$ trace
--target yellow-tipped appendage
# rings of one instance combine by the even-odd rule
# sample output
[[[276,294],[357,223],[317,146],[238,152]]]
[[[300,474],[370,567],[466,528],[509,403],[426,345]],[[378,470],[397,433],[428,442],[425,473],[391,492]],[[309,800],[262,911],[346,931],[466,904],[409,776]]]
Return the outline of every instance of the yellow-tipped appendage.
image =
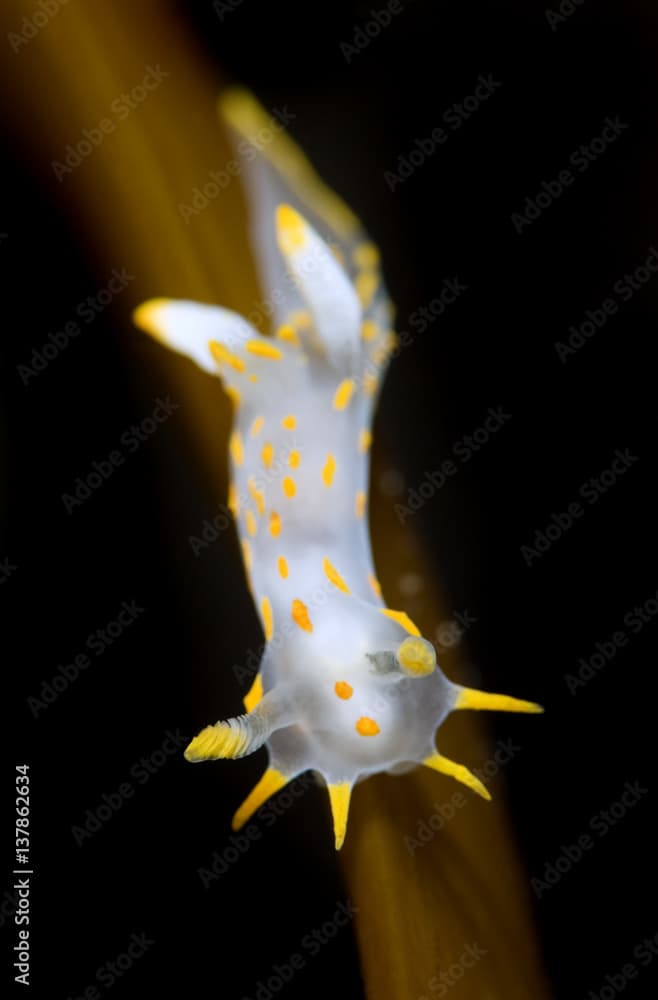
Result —
[[[351,795],[351,785],[348,781],[336,784],[330,784],[327,786],[330,800],[334,829],[336,850],[340,850],[343,844],[346,833],[350,799]]]
[[[134,323],[137,327],[153,336],[155,339],[166,345],[165,335],[163,330],[162,317],[164,309],[168,306],[170,300],[163,298],[152,298],[140,304],[134,311],[132,317]]]
[[[437,752],[424,760],[423,765],[431,768],[441,773],[452,777],[468,787],[487,800],[491,800],[491,795],[481,781],[464,766],[453,761],[443,756]]]
[[[463,709],[500,711],[535,714],[543,713],[543,707],[536,703],[511,697],[506,695],[492,693],[461,687],[454,705],[455,710]]]
[[[239,830],[266,801],[286,784],[289,779],[276,769],[268,768],[259,781],[236,812],[232,820],[231,826],[234,831]]]

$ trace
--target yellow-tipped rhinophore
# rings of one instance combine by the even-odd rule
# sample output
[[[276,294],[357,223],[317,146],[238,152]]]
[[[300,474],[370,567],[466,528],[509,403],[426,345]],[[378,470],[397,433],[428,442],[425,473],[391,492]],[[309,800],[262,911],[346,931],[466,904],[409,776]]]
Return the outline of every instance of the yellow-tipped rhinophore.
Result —
[[[529,701],[517,699],[510,696],[485,692],[467,688],[462,688],[458,695],[454,706],[455,710],[461,709],[484,710],[500,711],[537,714],[545,711],[541,705]]]
[[[422,638],[410,637],[402,642],[398,648],[396,655],[399,663],[404,672],[413,677],[422,677],[431,674],[436,666],[436,653],[431,643]]]
[[[230,722],[221,722],[205,727],[190,743],[184,753],[186,760],[193,762],[242,757],[250,739],[250,735],[245,726],[231,725],[234,720]]]
[[[464,766],[453,761],[445,757],[437,752],[423,761],[423,765],[431,768],[443,774],[453,777],[460,782],[467,786],[485,799],[491,801],[491,795],[481,781]]]
[[[351,785],[348,781],[338,784],[328,784],[328,789],[330,800],[334,829],[336,850],[340,850],[345,840],[351,791]]]
[[[164,298],[152,298],[139,305],[133,312],[132,318],[135,325],[161,342],[166,344],[162,326],[162,313],[171,300]]]
[[[290,780],[275,768],[268,768],[259,781],[236,812],[232,820],[232,830],[238,831],[264,803]]]

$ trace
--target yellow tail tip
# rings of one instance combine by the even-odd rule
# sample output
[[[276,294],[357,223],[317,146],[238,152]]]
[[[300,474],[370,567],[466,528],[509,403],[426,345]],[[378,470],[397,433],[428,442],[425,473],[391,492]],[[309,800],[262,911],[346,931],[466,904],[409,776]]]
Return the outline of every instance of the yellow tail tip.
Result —
[[[445,757],[437,752],[423,761],[423,765],[443,774],[451,777],[468,787],[487,801],[491,801],[491,795],[486,787],[477,776],[466,767]]]
[[[341,849],[345,840],[351,792],[351,784],[347,782],[336,784],[329,784],[328,787],[334,828],[335,842],[335,847],[337,851]]]
[[[485,692],[467,688],[462,688],[459,692],[454,707],[457,710],[463,709],[500,711],[533,714],[539,714],[544,712],[544,708],[537,703],[512,697],[507,695]]]
[[[162,320],[163,312],[170,300],[163,298],[153,298],[142,303],[133,311],[132,318],[133,322],[137,327],[150,334],[159,340],[164,340]]]

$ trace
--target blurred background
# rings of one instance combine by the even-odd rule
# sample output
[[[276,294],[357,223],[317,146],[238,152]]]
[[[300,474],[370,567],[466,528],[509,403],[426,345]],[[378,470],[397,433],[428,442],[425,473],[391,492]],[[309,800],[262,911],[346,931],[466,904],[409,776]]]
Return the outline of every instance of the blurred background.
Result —
[[[628,962],[638,971],[623,978],[624,996],[652,997],[658,964],[642,960],[636,948],[658,931],[651,910],[653,767],[643,739],[652,718],[653,649],[658,616],[654,526],[655,372],[653,345],[658,299],[658,141],[656,129],[658,13],[649,3],[436,3],[374,0],[372,4],[145,3],[138,16],[121,3],[113,8],[117,35],[140,33],[144,73],[116,77],[117,98],[159,65],[163,82],[115,106],[101,146],[57,178],[68,149],[107,115],[107,102],[89,105],[74,4],[56,7],[40,28],[33,6],[10,3],[4,15],[4,177],[0,246],[7,283],[3,347],[5,478],[2,603],[6,613],[5,674],[14,694],[5,715],[15,727],[3,787],[11,787],[14,763],[28,759],[33,773],[35,855],[40,872],[33,898],[36,995],[82,997],[103,963],[124,952],[133,932],[155,942],[111,984],[114,997],[163,988],[245,997],[345,900],[344,876],[332,848],[325,792],[311,786],[292,805],[214,880],[205,874],[228,846],[229,817],[261,772],[263,757],[208,771],[187,766],[171,733],[191,737],[204,722],[240,711],[245,653],[263,641],[243,580],[237,540],[224,515],[228,401],[217,383],[166,353],[131,326],[131,311],[145,296],[189,294],[244,310],[260,296],[246,246],[240,185],[202,203],[195,193],[230,156],[211,101],[188,104],[186,75],[163,55],[163,27],[220,87],[234,81],[250,87],[268,110],[288,109],[290,133],[363,221],[379,248],[403,343],[384,386],[375,429],[372,488],[375,557],[389,603],[429,622],[445,671],[546,705],[542,719],[487,719],[487,747],[512,736],[517,750],[494,787],[511,815],[511,841],[522,865],[529,935],[537,939],[553,997],[598,996]],[[165,232],[139,208],[122,217],[110,192],[130,190],[135,165],[121,154],[122,134],[145,135],[156,187],[180,152],[178,132],[182,120],[205,145],[207,160],[160,192],[173,222]],[[281,994],[364,996],[354,935],[348,926]],[[75,484],[118,448],[125,459],[82,504],[66,507]],[[88,838],[71,831],[127,780],[135,790]],[[91,664],[48,705],[42,687],[86,651]],[[177,247],[195,238],[205,247],[203,280],[193,289]],[[458,472],[423,498],[420,486],[450,457]],[[145,265],[152,233],[153,252],[177,278],[165,288]],[[168,90],[180,94],[178,114],[148,133]],[[494,432],[482,431],[491,408],[506,415]],[[162,399],[175,403],[166,420],[151,420]],[[5,908],[1,932],[9,950],[13,929]],[[584,512],[569,525],[564,513],[578,500]],[[398,828],[398,836],[417,832],[415,815]],[[222,238],[224,258],[213,256],[212,231]],[[81,332],[53,340],[73,320]],[[437,614],[430,595],[438,585],[443,599]],[[193,431],[198,413],[206,415],[203,436]],[[134,610],[114,628],[124,602]],[[518,996],[540,995],[520,982]],[[66,63],[71,87],[60,90]]]

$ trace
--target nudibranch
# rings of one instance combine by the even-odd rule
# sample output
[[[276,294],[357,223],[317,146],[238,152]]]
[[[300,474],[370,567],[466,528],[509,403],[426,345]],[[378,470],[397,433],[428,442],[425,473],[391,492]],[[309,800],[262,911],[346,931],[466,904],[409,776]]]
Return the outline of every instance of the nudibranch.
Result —
[[[268,798],[303,771],[319,772],[328,786],[337,850],[344,841],[351,790],[356,781],[380,771],[400,772],[418,763],[454,777],[487,799],[490,795],[475,774],[437,752],[434,735],[450,712],[467,708],[539,713],[541,706],[511,697],[472,690],[451,682],[439,668],[434,648],[403,610],[390,609],[384,602],[373,565],[367,519],[369,460],[374,407],[395,339],[391,308],[381,275],[379,254],[348,207],[320,180],[295,144],[247,92],[233,90],[220,100],[220,111],[236,142],[250,203],[252,241],[273,322],[273,335],[263,335],[244,318],[223,308],[181,300],[152,299],[137,308],[135,324],[221,380],[236,407],[229,445],[231,472],[229,502],[241,541],[246,575],[266,640],[260,669],[244,699],[245,714],[204,727],[184,752],[189,762],[242,757],[266,746],[270,766],[233,818],[237,830]]]

